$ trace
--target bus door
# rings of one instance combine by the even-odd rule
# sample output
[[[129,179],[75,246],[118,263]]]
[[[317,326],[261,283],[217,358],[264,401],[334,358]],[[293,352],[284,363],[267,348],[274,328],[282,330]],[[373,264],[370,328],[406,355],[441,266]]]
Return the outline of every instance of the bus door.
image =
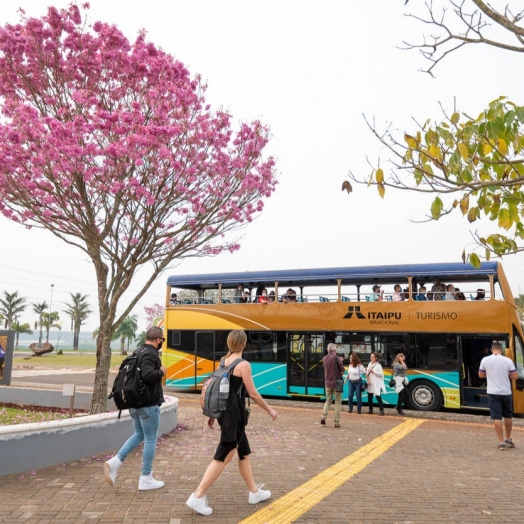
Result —
[[[325,394],[324,385],[324,374],[322,360],[325,354],[324,349],[323,333],[298,333],[288,333],[287,341],[288,363],[288,375],[287,379],[288,389],[288,394],[296,395],[317,396],[322,396]]]
[[[486,388],[487,388],[486,379],[479,378],[478,372],[481,360],[486,356],[491,355],[491,347],[493,340],[499,340],[503,343],[503,347],[507,346],[507,337],[502,335],[476,336],[470,336],[464,335],[460,337],[458,348],[460,356],[459,365],[459,375],[461,394],[461,407],[480,409],[489,409]]]

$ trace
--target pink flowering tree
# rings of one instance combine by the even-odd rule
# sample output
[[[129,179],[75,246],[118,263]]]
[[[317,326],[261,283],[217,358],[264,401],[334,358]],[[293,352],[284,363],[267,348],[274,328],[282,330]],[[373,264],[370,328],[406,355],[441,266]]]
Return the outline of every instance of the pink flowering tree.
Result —
[[[47,15],[38,20],[21,13],[21,23],[0,28],[0,212],[6,217],[27,226],[42,228],[83,251],[93,263],[97,279],[99,316],[96,371],[91,413],[105,412],[110,361],[111,336],[159,274],[175,261],[190,257],[212,255],[239,248],[234,234],[263,210],[263,202],[276,188],[274,159],[263,155],[270,131],[258,121],[241,124],[233,131],[230,113],[211,110],[204,100],[205,86],[179,62],[139,34],[133,44],[113,25],[97,22],[90,26],[83,20],[78,5],[72,5],[66,10],[48,9]],[[139,268],[148,278],[139,292],[116,312],[121,299]]]
[[[146,314],[146,330],[153,326],[157,326],[163,320],[165,309],[164,305],[157,304],[152,305],[154,306],[147,306],[143,308]]]

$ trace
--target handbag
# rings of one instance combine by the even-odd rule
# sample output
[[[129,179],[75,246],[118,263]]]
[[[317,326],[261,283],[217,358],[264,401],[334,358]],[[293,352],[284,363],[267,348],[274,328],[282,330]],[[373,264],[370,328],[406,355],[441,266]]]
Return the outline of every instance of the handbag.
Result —
[[[395,377],[396,376],[392,375],[389,381],[389,387],[394,388],[396,386],[396,382]]]
[[[367,390],[368,386],[368,382],[366,381],[364,381],[361,377],[361,391],[364,392]]]

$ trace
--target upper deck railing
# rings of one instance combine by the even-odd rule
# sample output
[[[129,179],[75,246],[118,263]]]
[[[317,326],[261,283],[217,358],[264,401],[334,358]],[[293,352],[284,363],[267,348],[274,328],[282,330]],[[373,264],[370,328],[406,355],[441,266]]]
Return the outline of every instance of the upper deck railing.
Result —
[[[291,290],[291,301],[300,303],[321,302],[357,302],[373,301],[376,297],[373,291],[373,286],[380,286],[383,293],[382,298],[384,302],[394,300],[394,286],[399,285],[404,300],[419,300],[420,286],[425,285],[425,295],[428,300],[436,298],[443,299],[445,291],[441,291],[442,295],[431,294],[436,279],[443,284],[451,284],[460,290],[456,294],[456,298],[468,301],[476,300],[479,288],[483,290],[486,300],[493,299],[503,300],[511,294],[501,266],[498,262],[483,262],[480,268],[475,268],[469,264],[457,263],[446,263],[334,268],[205,274],[198,275],[170,276],[167,281],[167,290],[166,301],[168,305],[191,304],[232,304],[241,302],[232,296],[233,290],[240,285],[249,293],[248,302],[256,303],[256,288],[263,287],[275,294],[274,302],[288,301],[289,297],[287,290]],[[180,299],[170,304],[169,296],[182,290]]]

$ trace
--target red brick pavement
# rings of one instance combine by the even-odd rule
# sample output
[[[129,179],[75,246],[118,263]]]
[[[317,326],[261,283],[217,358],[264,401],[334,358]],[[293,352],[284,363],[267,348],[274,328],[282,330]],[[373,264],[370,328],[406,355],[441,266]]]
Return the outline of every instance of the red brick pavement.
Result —
[[[441,413],[425,415],[420,413],[407,415],[428,418],[425,422],[314,507],[296,519],[296,523],[437,523],[448,522],[481,523],[515,523],[524,521],[522,466],[524,456],[524,420],[516,420],[514,434],[516,449],[499,452],[493,427],[487,417]],[[212,456],[218,440],[218,432],[207,429],[196,396],[180,394],[179,428],[159,441],[154,467],[155,477],[166,481],[163,489],[147,492],[137,491],[141,452],[130,455],[120,470],[115,488],[105,485],[102,465],[107,456],[101,455],[51,468],[0,478],[0,523],[140,523],[183,524],[192,522],[238,523],[271,502],[253,506],[247,503],[247,489],[238,473],[236,458],[208,493],[208,500],[215,513],[208,517],[198,515],[185,506],[185,500],[195,488]],[[254,407],[247,433],[253,450],[252,462],[256,480],[265,483],[275,499],[287,493],[399,424],[403,419],[389,409],[385,417],[342,413],[341,429],[334,429],[332,410],[326,426],[320,426],[321,403],[270,401],[277,409],[279,417],[274,423],[259,407]]]

